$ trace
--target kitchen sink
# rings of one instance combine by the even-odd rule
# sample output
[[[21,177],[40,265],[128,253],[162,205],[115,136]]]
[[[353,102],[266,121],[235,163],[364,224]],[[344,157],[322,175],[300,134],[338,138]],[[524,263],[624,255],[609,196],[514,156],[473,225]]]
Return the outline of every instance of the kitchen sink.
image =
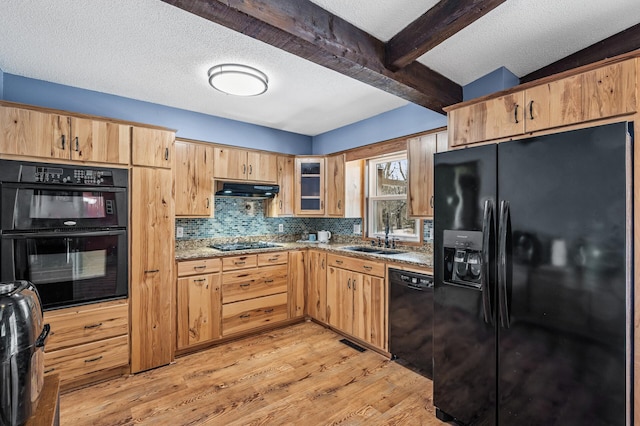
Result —
[[[391,255],[404,253],[403,251],[393,250],[382,248],[377,247],[361,246],[352,246],[350,247],[343,247],[344,251],[345,250],[356,252],[384,255]]]

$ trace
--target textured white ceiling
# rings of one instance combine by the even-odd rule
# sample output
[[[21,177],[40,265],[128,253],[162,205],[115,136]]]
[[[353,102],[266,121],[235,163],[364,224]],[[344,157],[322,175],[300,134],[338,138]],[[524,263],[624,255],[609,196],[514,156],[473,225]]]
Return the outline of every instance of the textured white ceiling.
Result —
[[[110,0],[1,0],[0,5],[0,67],[4,72],[132,98],[308,135],[316,135],[406,105],[406,101],[195,16],[157,0],[116,1]],[[510,0],[418,60],[460,84],[466,84],[502,66],[521,76],[640,22],[639,0]],[[435,4],[437,0],[314,0],[314,2],[382,40],[387,40]],[[238,98],[221,94],[208,86],[206,72],[212,65],[236,61],[259,68],[269,75],[269,91],[260,97]]]

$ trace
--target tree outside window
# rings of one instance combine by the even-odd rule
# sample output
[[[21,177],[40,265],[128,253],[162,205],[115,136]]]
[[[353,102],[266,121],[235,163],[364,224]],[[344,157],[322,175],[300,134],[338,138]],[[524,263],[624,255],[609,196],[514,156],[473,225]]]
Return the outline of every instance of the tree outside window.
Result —
[[[368,237],[385,237],[387,225],[389,238],[397,238],[404,241],[419,241],[419,224],[417,220],[408,218],[407,204],[408,164],[405,153],[368,160],[368,167],[369,171],[368,188]]]

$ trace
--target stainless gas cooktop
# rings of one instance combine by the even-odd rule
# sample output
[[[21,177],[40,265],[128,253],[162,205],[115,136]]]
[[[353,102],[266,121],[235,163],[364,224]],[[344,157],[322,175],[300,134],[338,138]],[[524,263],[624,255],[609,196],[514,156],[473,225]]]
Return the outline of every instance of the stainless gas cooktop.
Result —
[[[216,244],[209,246],[212,248],[223,251],[233,251],[244,250],[257,249],[272,248],[281,247],[281,245],[273,243],[265,242],[237,242],[239,243]]]

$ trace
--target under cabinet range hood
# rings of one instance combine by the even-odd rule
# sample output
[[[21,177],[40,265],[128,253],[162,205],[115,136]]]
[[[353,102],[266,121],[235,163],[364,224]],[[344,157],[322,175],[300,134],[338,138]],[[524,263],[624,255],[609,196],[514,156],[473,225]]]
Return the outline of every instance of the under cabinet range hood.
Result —
[[[228,197],[251,198],[272,198],[279,193],[279,185],[257,184],[233,183],[225,182],[220,185],[215,195],[217,197]]]

